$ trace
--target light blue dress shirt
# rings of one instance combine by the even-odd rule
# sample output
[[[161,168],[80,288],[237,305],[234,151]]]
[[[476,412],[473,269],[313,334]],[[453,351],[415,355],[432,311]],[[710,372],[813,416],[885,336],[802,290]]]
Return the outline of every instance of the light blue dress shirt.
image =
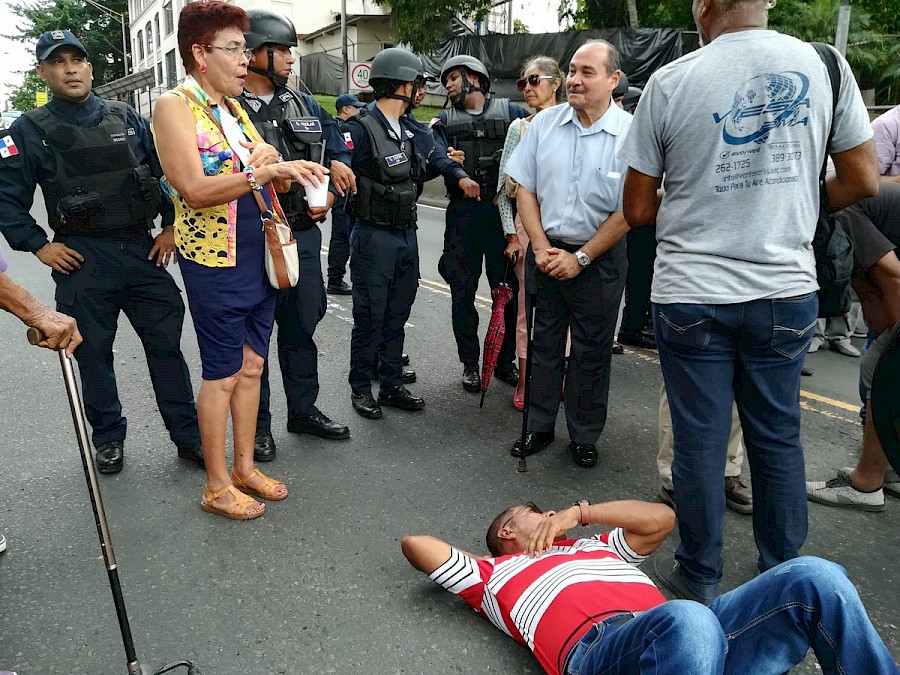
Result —
[[[575,245],[585,244],[595,235],[600,226],[612,213],[622,210],[622,190],[627,165],[616,157],[633,117],[611,102],[605,114],[587,129],[582,126],[573,108],[563,104],[544,110],[534,117],[523,139],[514,150],[505,171],[527,190],[536,194],[540,207],[543,228],[548,237]]]

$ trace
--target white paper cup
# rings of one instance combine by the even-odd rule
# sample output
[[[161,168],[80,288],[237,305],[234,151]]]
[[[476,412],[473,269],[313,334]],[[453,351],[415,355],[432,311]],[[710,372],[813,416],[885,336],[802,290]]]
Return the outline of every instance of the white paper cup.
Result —
[[[305,186],[306,199],[309,207],[319,208],[327,206],[327,196],[330,177],[326,175],[323,181],[321,179],[319,187],[315,187],[311,184]]]

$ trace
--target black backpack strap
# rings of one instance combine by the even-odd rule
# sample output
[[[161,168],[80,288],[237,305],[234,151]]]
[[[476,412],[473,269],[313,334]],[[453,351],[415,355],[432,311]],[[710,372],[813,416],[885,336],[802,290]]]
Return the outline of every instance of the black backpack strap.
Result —
[[[826,66],[829,76],[832,92],[833,113],[831,126],[829,132],[825,156],[820,174],[820,182],[824,182],[826,173],[827,163],[830,148],[834,132],[834,119],[840,94],[841,82],[842,79],[840,69],[835,51],[829,46],[820,42],[812,42],[811,44],[818,53],[820,58]]]

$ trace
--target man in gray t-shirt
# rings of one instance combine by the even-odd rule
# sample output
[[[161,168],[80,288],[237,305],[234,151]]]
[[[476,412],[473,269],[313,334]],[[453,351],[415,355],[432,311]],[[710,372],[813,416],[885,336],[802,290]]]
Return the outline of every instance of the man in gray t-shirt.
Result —
[[[648,83],[619,156],[629,166],[624,189],[624,213],[631,226],[656,223],[658,244],[652,291],[654,325],[672,414],[675,445],[673,480],[682,541],[674,558],[656,563],[662,582],[679,595],[707,602],[715,596],[724,565],[721,553],[725,504],[723,480],[732,401],[738,402],[753,481],[755,535],[761,571],[797,556],[808,532],[798,394],[803,357],[813,333],[818,310],[815,265],[811,245],[819,209],[819,177],[831,128],[835,175],[826,182],[830,206],[841,209],[877,191],[877,170],[866,111],[847,63],[840,57],[841,87],[835,115],[828,71],[813,46],[766,29],[766,0],[694,0],[693,11],[705,47],[657,70]],[[658,201],[657,190],[664,178],[665,195]]]

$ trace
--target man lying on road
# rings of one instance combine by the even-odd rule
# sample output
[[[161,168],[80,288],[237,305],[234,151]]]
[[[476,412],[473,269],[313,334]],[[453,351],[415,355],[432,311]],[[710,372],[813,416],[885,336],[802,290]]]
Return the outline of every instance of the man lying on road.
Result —
[[[666,505],[623,500],[592,505],[583,500],[565,510],[543,512],[533,504],[511,506],[494,519],[485,537],[491,556],[477,557],[430,536],[407,536],[402,539],[402,551],[411,564],[447,590],[462,597],[475,610],[515,640],[529,646],[545,671],[552,674],[625,673],[650,672],[707,675],[715,673],[785,673],[802,660],[811,646],[825,673],[896,673],[900,671],[869,620],[857,592],[840,566],[817,558],[801,557],[782,563],[736,589],[713,600],[710,606],[683,600],[666,601],[649,578],[637,566],[667,538],[675,523],[675,513]],[[593,537],[569,538],[567,533],[579,524],[612,526],[613,530]]]

